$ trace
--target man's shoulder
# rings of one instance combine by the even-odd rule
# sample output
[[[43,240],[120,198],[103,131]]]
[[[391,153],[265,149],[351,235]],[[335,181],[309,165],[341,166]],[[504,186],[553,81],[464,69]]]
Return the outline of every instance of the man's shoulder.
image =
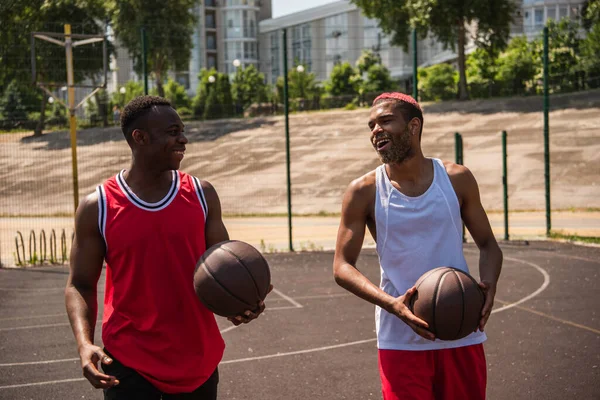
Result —
[[[365,193],[365,194],[375,190],[376,184],[376,170],[373,170],[353,180],[349,185],[349,190],[353,192]]]
[[[463,177],[467,174],[469,174],[469,170],[466,166],[454,163],[454,162],[449,161],[445,160],[441,160],[446,171],[450,178],[459,178]]]

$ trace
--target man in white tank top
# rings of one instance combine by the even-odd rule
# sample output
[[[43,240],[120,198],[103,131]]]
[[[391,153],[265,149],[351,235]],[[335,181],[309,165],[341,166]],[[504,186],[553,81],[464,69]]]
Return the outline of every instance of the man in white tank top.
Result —
[[[484,328],[491,313],[502,263],[502,253],[495,239],[486,214],[481,204],[477,182],[470,171],[464,166],[424,157],[420,144],[423,122],[422,108],[412,97],[399,93],[384,93],[374,100],[368,123],[371,142],[383,164],[350,184],[344,196],[333,267],[336,282],[349,291],[375,305],[379,366],[384,400],[397,399],[485,399],[487,368],[482,344],[486,339]],[[480,285],[486,296],[478,330],[462,339],[447,342],[436,339],[425,322],[410,312],[408,305],[416,290],[413,283],[425,272],[440,266],[451,266],[468,272],[462,246],[462,220],[480,250],[479,271]],[[356,264],[363,243],[366,226],[375,240],[381,268],[381,281],[379,287],[367,279],[357,268]]]

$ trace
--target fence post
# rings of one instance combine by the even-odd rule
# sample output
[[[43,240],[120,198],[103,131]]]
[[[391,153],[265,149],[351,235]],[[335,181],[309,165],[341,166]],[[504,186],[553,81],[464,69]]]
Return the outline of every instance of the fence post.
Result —
[[[455,156],[456,164],[463,165],[463,148],[462,135],[456,131],[455,136]],[[464,244],[466,242],[465,233],[465,226],[463,221],[462,226],[462,240]]]
[[[292,217],[291,194],[291,179],[290,156],[290,146],[289,123],[288,75],[287,44],[287,29],[283,28],[283,57],[284,79],[284,91],[283,95],[284,99],[285,128],[286,142],[286,164],[287,182],[288,222],[288,231],[289,251],[293,253],[292,228]]]
[[[506,131],[502,131],[502,152],[503,170],[503,174],[502,178],[503,182],[503,189],[504,211],[504,240],[508,241],[509,239],[508,209],[508,195],[507,172],[507,135]]]
[[[417,33],[416,28],[413,28],[412,33],[413,60],[413,98],[418,102],[418,64],[417,41]]]
[[[546,235],[549,236],[551,229],[551,215],[550,192],[550,161],[549,138],[549,42],[549,36],[548,27],[545,25],[543,32],[543,73],[544,107],[544,161],[545,167],[544,171],[545,179],[545,195],[546,217]]]

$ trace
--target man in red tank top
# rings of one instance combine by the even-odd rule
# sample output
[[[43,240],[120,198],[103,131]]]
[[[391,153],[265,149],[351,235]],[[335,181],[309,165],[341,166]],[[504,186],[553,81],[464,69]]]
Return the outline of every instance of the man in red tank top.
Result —
[[[79,205],[76,215],[75,236],[71,253],[71,269],[65,293],[67,311],[77,343],[84,375],[95,388],[103,388],[105,399],[217,399],[218,365],[224,352],[224,343],[213,314],[197,299],[192,282],[196,263],[206,249],[230,238],[222,220],[220,201],[214,188],[210,183],[178,171],[185,152],[186,139],[182,120],[166,99],[153,96],[143,96],[130,101],[121,114],[121,128],[132,151],[131,167],[103,183]],[[97,316],[97,285],[105,261],[106,277],[102,334],[104,349],[94,344],[94,333]],[[236,325],[254,320],[265,309],[262,301],[256,308],[229,320]],[[97,368],[100,361],[103,373]]]

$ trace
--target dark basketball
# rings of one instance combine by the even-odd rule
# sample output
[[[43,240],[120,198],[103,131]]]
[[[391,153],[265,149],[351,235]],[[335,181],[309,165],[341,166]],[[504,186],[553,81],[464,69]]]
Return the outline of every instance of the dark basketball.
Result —
[[[429,330],[435,334],[436,338],[443,340],[455,340],[465,337],[475,330],[479,323],[484,302],[484,294],[474,278],[464,271],[448,267],[439,267],[427,272],[420,277],[415,284],[417,291],[411,300],[410,308],[414,315],[429,323]]]
[[[265,299],[270,285],[270,270],[268,264],[260,252],[252,246],[244,242],[232,240],[219,243],[208,249],[197,263],[194,275],[194,286],[196,294],[205,306],[215,314],[226,317],[232,317],[240,314],[247,310],[256,310],[259,302]]]

